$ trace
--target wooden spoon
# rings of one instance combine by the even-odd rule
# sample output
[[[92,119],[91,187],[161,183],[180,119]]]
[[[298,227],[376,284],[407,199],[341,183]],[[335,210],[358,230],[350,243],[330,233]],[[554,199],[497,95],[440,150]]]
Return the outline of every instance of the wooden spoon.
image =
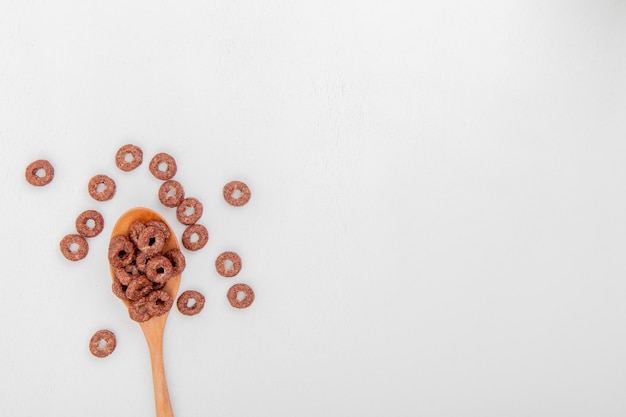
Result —
[[[144,322],[139,323],[147,342],[150,354],[153,378],[156,412],[156,417],[173,417],[171,405],[165,377],[162,350],[164,328],[169,312],[159,316],[155,316]],[[116,223],[111,234],[111,238],[118,235],[128,235],[130,224],[135,221],[146,222],[152,220],[157,220],[162,222],[170,228],[170,237],[164,244],[163,253],[172,249],[179,249],[179,245],[175,234],[165,220],[156,212],[146,208],[138,207],[128,211],[121,216]],[[180,283],[181,275],[170,277],[163,289],[175,300]],[[122,300],[128,309],[131,303],[127,300]],[[115,277],[115,269],[110,267],[111,276]]]

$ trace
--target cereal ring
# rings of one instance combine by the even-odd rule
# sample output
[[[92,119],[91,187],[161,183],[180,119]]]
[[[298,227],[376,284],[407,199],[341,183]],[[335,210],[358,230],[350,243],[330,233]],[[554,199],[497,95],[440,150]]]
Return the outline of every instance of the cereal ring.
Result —
[[[147,226],[140,234],[137,243],[137,248],[142,252],[149,256],[155,255],[160,253],[165,243],[165,239],[164,234],[159,228],[152,226]]]
[[[103,358],[108,356],[115,350],[116,346],[116,338],[114,333],[108,330],[99,330],[91,337],[89,345],[90,352],[95,356],[99,358]]]
[[[71,261],[77,261],[82,259],[88,254],[89,248],[88,244],[85,238],[79,235],[75,234],[67,234],[60,242],[60,250],[65,258]]]
[[[180,295],[177,301],[177,307],[180,312],[184,315],[192,316],[198,314],[203,309],[205,302],[205,297],[199,292],[191,290],[187,290]],[[189,303],[192,299],[194,302],[190,307]]]
[[[160,316],[168,312],[171,308],[173,304],[172,298],[167,292],[160,290],[156,290],[151,293],[147,296],[146,301],[146,305],[149,312],[152,316]]]
[[[173,268],[172,264],[170,260],[164,256],[155,256],[149,260],[146,266],[146,276],[150,281],[158,283],[163,283],[173,276]]]
[[[187,227],[183,233],[182,238],[182,243],[185,248],[191,251],[197,251],[205,246],[209,238],[208,232],[205,226],[198,224],[194,224]],[[198,240],[191,241],[195,234]]]
[[[148,294],[152,289],[152,282],[143,276],[139,276],[131,281],[128,285],[126,291],[126,297],[130,300],[135,301],[140,299]]]
[[[159,290],[165,287],[166,283],[166,282],[159,283],[155,282],[152,282],[152,291]]]
[[[186,266],[186,261],[183,253],[178,249],[172,249],[163,255],[168,258],[171,262],[173,267],[173,275],[180,275],[184,270]]]
[[[148,310],[145,297],[131,303],[128,310],[131,319],[137,322],[144,322],[150,319],[151,316]]]
[[[108,257],[110,265],[114,267],[123,267],[130,264],[134,260],[135,254],[135,247],[131,241],[124,235],[118,235],[111,239],[108,250]]]
[[[138,167],[142,163],[143,157],[143,153],[141,148],[135,145],[128,144],[121,147],[117,152],[115,157],[116,165],[119,169],[126,172],[131,171]]]
[[[216,269],[219,274],[224,277],[232,277],[236,275],[240,272],[242,265],[241,259],[237,253],[228,251],[223,253],[218,256],[215,262]]]
[[[112,291],[116,296],[122,300],[129,300],[126,296],[127,285],[121,283],[119,279],[115,276],[112,283]]]
[[[149,165],[149,169],[152,174],[158,179],[163,180],[168,180],[172,178],[176,174],[177,170],[177,166],[174,158],[166,153],[159,153],[151,159]]]
[[[142,222],[138,221],[135,221],[130,224],[129,229],[129,237],[132,242],[136,245],[140,234],[145,228],[145,226]]]
[[[162,231],[164,235],[164,239],[167,241],[170,238],[171,234],[169,227],[163,222],[158,220],[151,220],[145,223],[145,227],[151,226],[156,227]]]
[[[151,259],[151,255],[149,255],[144,252],[142,252],[138,251],[136,255],[135,264],[140,273],[145,274],[146,270],[146,266],[150,259]]]
[[[141,275],[141,274],[136,265],[130,264],[123,267],[117,267],[115,270],[115,276],[123,285],[127,285],[135,278]]]
[[[158,192],[158,196],[161,203],[167,207],[173,208],[178,206],[183,201],[184,197],[184,189],[182,185],[177,181],[173,180],[168,180],[163,183],[160,187]]]
[[[75,222],[76,229],[79,234],[84,237],[95,237],[103,230],[104,226],[104,220],[102,215],[98,211],[94,210],[86,210],[80,214],[77,218]],[[91,222],[93,222],[93,226],[89,226]]]
[[[248,186],[244,183],[240,181],[231,181],[224,186],[223,191],[223,196],[227,203],[231,205],[236,207],[244,205],[248,202],[251,196],[251,192]]]
[[[89,195],[93,198],[98,201],[106,201],[112,199],[115,193],[116,189],[116,185],[114,181],[109,177],[105,175],[96,175],[91,178],[88,184],[88,189]]]
[[[255,296],[252,288],[245,284],[240,283],[232,286],[228,291],[227,296],[228,300],[233,307],[241,309],[246,308],[251,305],[254,300]],[[240,294],[242,294],[244,298],[240,298]]]
[[[46,160],[37,160],[30,163],[27,167],[25,171],[25,177],[28,183],[34,186],[44,186],[48,184],[53,180],[54,176],[54,169],[50,162]]]
[[[203,212],[203,206],[201,202],[195,198],[185,198],[180,204],[177,208],[176,214],[177,218],[182,224],[189,225],[196,223],[200,218]]]

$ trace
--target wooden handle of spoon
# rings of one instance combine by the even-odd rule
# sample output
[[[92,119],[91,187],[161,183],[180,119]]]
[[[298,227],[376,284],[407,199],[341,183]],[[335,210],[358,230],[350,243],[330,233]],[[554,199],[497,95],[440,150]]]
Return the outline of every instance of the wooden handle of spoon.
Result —
[[[163,362],[162,343],[162,333],[158,334],[145,335],[148,340],[148,345],[150,353],[154,390],[156,413],[156,417],[173,417],[172,409],[167,386]]]

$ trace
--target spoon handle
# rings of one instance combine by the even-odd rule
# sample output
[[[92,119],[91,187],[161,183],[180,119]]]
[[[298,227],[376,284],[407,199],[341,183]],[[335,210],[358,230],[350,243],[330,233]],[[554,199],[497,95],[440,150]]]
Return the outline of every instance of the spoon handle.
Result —
[[[153,381],[155,401],[156,413],[156,417],[173,417],[173,414],[167,386],[163,362],[162,333],[153,333],[151,334],[146,334],[146,337],[150,353]]]

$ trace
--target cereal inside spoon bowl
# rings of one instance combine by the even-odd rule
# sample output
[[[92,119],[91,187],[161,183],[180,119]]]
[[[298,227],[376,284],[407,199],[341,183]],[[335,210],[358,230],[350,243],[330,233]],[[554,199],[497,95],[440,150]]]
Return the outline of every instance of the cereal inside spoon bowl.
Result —
[[[163,333],[167,317],[178,292],[182,272],[185,266],[185,262],[175,235],[165,220],[156,212],[150,209],[140,207],[129,210],[118,219],[112,231],[108,254],[113,291],[116,296],[121,299],[128,311],[129,317],[139,323],[147,342],[151,359],[157,417],[173,416],[167,388],[163,364],[162,347]]]

